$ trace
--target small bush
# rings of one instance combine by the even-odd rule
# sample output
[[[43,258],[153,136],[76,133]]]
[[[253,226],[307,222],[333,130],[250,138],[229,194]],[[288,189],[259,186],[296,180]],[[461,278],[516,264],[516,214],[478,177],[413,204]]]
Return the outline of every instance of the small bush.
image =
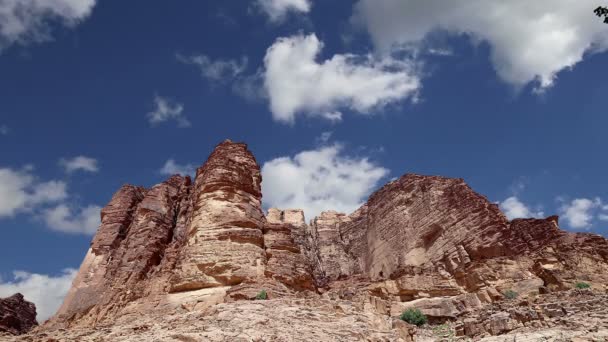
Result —
[[[428,321],[427,317],[418,309],[415,309],[411,308],[406,310],[401,314],[400,319],[408,323],[420,326],[424,324]]]
[[[518,297],[518,293],[512,290],[508,290],[503,294],[505,298],[512,300]]]
[[[587,289],[591,287],[590,284],[583,282],[577,282],[575,285],[576,288],[579,289]]]
[[[267,293],[265,290],[260,291],[256,296],[255,299],[258,300],[266,300],[268,298]]]

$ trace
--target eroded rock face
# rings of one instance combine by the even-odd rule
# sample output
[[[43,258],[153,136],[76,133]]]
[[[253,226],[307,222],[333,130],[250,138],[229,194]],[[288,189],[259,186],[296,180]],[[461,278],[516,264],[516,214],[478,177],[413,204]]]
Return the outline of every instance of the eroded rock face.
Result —
[[[212,287],[231,286],[263,276],[266,259],[264,248],[263,228],[265,220],[261,207],[261,175],[256,160],[244,144],[237,144],[230,142],[224,142],[217,147],[203,166],[197,172],[192,198],[192,212],[187,231],[187,241],[181,252],[181,257],[171,281],[171,292],[177,292]]]
[[[36,308],[34,304],[25,300],[22,294],[18,293],[6,298],[0,298],[0,332],[4,332],[15,335],[25,334],[38,324],[36,320]]]
[[[409,174],[389,183],[373,194],[363,206],[349,215],[328,210],[306,224],[303,211],[295,209],[270,209],[265,216],[262,211],[261,176],[258,164],[245,144],[225,141],[215,148],[192,182],[188,177],[175,176],[149,189],[127,185],[120,189],[102,212],[102,223],[63,306],[48,326],[84,326],[142,316],[153,310],[156,315],[211,310],[215,305],[228,302],[235,308],[240,301],[253,299],[263,289],[271,300],[286,303],[295,298],[352,303],[360,311],[381,319],[384,329],[405,340],[413,339],[412,328],[393,321],[406,308],[417,308],[427,315],[432,323],[459,322],[459,332],[466,335],[501,334],[523,326],[515,317],[528,317],[526,312],[500,313],[490,311],[482,317],[474,313],[502,302],[507,291],[513,291],[523,298],[549,294],[571,289],[577,281],[585,281],[601,292],[608,281],[608,241],[596,235],[567,233],[559,229],[558,218],[507,220],[497,206],[475,192],[461,179]]]

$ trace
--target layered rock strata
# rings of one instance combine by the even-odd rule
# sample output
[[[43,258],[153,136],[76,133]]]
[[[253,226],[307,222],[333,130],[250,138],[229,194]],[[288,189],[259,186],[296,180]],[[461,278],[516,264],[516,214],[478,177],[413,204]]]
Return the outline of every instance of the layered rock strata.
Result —
[[[508,220],[495,204],[475,192],[461,179],[409,174],[389,183],[374,193],[363,206],[350,215],[328,211],[306,224],[302,210],[269,209],[267,216],[262,211],[261,174],[256,160],[245,144],[226,141],[217,146],[191,182],[189,177],[175,176],[149,189],[127,185],[122,187],[102,211],[102,222],[64,304],[48,326],[80,326],[112,322],[129,315],[164,312],[173,313],[208,310],[216,304],[254,299],[261,290],[266,291],[270,299],[305,298],[357,302],[361,310],[388,319],[411,307],[420,308],[434,323],[459,322],[485,307],[502,302],[507,291],[514,291],[523,297],[553,293],[573,288],[575,283],[584,281],[600,292],[608,282],[608,240],[596,235],[567,233],[559,229],[558,218]],[[461,329],[467,335],[479,328]],[[482,333],[494,333],[492,329],[484,329]]]
[[[25,300],[22,294],[18,293],[6,298],[0,298],[0,334],[2,332],[14,335],[18,335],[23,334],[29,331],[38,324],[36,320],[36,308],[34,304]]]

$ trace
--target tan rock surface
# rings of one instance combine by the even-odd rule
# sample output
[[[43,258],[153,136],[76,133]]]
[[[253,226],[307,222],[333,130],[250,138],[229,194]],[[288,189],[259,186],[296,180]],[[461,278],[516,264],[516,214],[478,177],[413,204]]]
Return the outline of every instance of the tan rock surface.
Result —
[[[175,176],[151,189],[129,186],[121,188],[102,212],[102,223],[70,291],[56,317],[35,332],[40,334],[67,327],[86,336],[100,336],[103,328],[117,340],[145,340],[143,336],[171,340],[170,331],[182,331],[184,341],[232,340],[341,340],[416,341],[433,340],[433,327],[416,329],[394,320],[405,308],[417,308],[427,315],[432,325],[445,324],[455,334],[479,338],[489,335],[554,331],[571,326],[560,314],[581,298],[567,295],[577,282],[584,281],[592,285],[587,307],[571,314],[581,318],[586,310],[597,313],[594,323],[602,328],[608,318],[592,300],[603,304],[608,278],[608,240],[597,235],[568,233],[559,229],[558,218],[507,220],[495,204],[473,191],[462,179],[407,174],[376,191],[363,206],[350,215],[328,211],[306,223],[301,209],[270,209],[266,216],[262,213],[260,168],[245,144],[224,141],[216,147],[205,164],[198,170],[193,185],[188,177]],[[514,308],[503,294],[514,290],[525,303]],[[591,328],[579,323],[572,332],[584,337]],[[270,301],[251,301],[264,289]],[[154,322],[166,318],[175,323]],[[135,327],[144,321],[147,328]]]

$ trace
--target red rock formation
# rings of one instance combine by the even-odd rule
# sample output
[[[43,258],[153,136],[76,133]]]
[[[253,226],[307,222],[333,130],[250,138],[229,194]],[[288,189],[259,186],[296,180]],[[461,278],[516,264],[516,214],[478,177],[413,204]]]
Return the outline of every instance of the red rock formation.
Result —
[[[181,252],[182,257],[178,264],[171,281],[171,292],[189,291],[205,288],[237,285],[246,280],[250,280],[263,275],[263,265],[266,261],[264,250],[263,227],[265,220],[261,208],[261,173],[254,158],[245,145],[226,141],[218,145],[205,164],[197,172],[192,198],[193,209],[189,223],[187,242]]]
[[[0,332],[4,332],[17,335],[26,333],[38,324],[36,320],[36,308],[34,304],[25,300],[22,294],[18,293],[6,298],[0,298]]]
[[[408,174],[389,183],[373,194],[363,206],[350,215],[328,211],[306,224],[301,210],[271,210],[264,217],[261,205],[261,177],[258,164],[245,144],[226,141],[217,146],[197,174],[193,185],[188,177],[175,176],[149,190],[131,186],[121,188],[102,212],[102,223],[72,287],[53,323],[63,325],[85,325],[153,311],[203,310],[220,302],[253,299],[259,291],[266,290],[270,298],[316,297],[361,302],[361,307],[383,316],[395,316],[408,307],[418,307],[434,321],[458,320],[483,307],[504,300],[503,293],[511,289],[523,296],[569,289],[578,281],[583,280],[600,289],[608,280],[608,240],[595,235],[567,233],[559,229],[558,218],[507,220],[497,206],[475,192],[461,179]]]
[[[102,319],[107,315],[111,317],[125,305],[134,300],[148,295],[153,287],[153,281],[158,275],[165,251],[172,242],[182,200],[179,195],[184,193],[190,185],[189,179],[174,175],[168,180],[148,190],[128,185],[124,186],[116,193],[107,207],[102,210],[102,223],[76,278],[62,306],[55,317],[59,320],[71,320],[84,315],[95,321]]]

